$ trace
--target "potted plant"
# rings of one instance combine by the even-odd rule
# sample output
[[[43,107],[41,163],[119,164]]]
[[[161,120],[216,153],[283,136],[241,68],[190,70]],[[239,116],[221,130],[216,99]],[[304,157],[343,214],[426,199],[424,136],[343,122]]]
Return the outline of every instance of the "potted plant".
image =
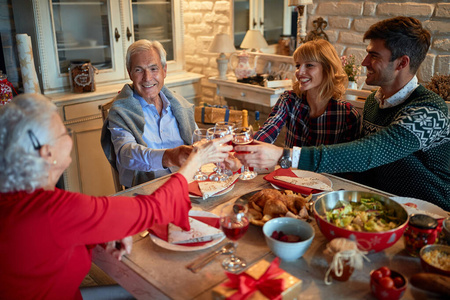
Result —
[[[444,101],[450,102],[450,75],[442,75],[436,74],[431,78],[430,82],[425,85],[426,88],[434,92],[444,99]]]
[[[340,58],[342,63],[343,68],[348,77],[349,83],[348,88],[353,89],[357,89],[357,85],[356,82],[360,73],[361,67],[361,66],[356,64],[356,60],[354,55],[352,54],[348,56],[343,56]]]

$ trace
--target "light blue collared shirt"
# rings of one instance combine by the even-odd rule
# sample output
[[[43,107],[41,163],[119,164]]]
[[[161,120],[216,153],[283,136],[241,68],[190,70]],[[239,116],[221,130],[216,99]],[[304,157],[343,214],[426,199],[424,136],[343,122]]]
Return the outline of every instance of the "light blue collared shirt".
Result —
[[[404,102],[412,93],[415,89],[419,86],[417,77],[415,75],[405,86],[396,93],[390,97],[385,99],[384,100],[384,96],[382,93],[381,88],[378,89],[375,95],[375,99],[378,101],[380,109],[381,108],[386,108],[395,106],[400,104]]]
[[[142,139],[147,143],[147,147],[138,144],[134,136],[110,120],[107,128],[110,130],[117,160],[116,165],[118,169],[121,183],[128,187],[132,186],[133,173],[135,170],[148,172],[154,171],[158,177],[168,174],[172,171],[176,171],[179,168],[164,168],[162,165],[162,160],[165,150],[183,145],[184,143],[179,132],[177,121],[170,108],[170,103],[162,92],[159,93],[163,103],[163,107],[160,116],[156,108],[153,104],[148,104],[141,96],[134,92],[133,97],[139,100],[144,113],[145,125]]]

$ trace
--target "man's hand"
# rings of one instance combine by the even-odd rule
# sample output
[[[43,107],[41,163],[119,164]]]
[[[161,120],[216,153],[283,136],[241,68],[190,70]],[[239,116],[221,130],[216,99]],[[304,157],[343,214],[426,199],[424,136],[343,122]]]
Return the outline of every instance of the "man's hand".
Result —
[[[267,143],[262,142],[254,140],[251,145],[237,146],[234,148],[235,152],[235,157],[239,159],[244,165],[255,168],[270,168],[276,166],[283,153],[283,148]],[[240,154],[237,152],[251,152],[246,154]]]
[[[180,167],[186,160],[189,156],[192,151],[193,147],[191,146],[181,145],[183,146],[175,147],[177,148],[168,149],[165,151],[162,159],[162,163],[163,167],[168,168],[174,166]]]
[[[131,236],[130,236],[118,241],[113,241],[106,243],[106,252],[112,255],[120,261],[121,260],[123,255],[126,254],[130,254],[131,252],[133,240]]]

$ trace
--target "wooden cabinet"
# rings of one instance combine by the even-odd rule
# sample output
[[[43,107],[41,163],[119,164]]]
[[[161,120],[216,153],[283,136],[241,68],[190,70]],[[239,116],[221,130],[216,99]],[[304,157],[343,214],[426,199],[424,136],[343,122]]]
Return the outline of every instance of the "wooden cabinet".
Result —
[[[259,29],[264,36],[269,45],[275,45],[278,41],[281,35],[291,35],[291,20],[292,8],[288,6],[288,0],[234,0],[234,40],[236,48],[238,49],[248,29]]]
[[[190,73],[184,70],[183,39],[183,23],[180,0],[82,0],[12,0],[17,33],[25,33],[31,36],[33,47],[33,54],[42,92],[54,102],[65,125],[72,129],[74,144],[72,154],[72,163],[63,176],[64,188],[71,191],[94,195],[106,195],[115,193],[110,166],[104,154],[100,144],[101,129],[103,125],[100,106],[114,98],[128,80],[125,62],[126,49],[136,40],[141,39],[159,40],[163,45],[167,53],[167,64],[168,70],[165,84],[171,90],[181,95],[194,104],[201,96],[200,74]],[[88,60],[98,71],[95,75],[96,91],[79,94],[72,93],[67,69],[72,60]]]
[[[168,73],[183,72],[184,61],[183,48],[183,24],[180,1],[174,0],[145,1],[141,0],[51,0],[47,1],[39,0],[13,0],[13,7],[17,33],[26,33],[32,37],[33,51],[37,71],[43,93],[47,94],[70,91],[70,85],[68,70],[71,61],[88,59],[97,70],[95,81],[97,86],[107,84],[126,81],[128,77],[125,64],[125,56],[127,48],[136,40],[144,38],[161,41],[167,52]]]

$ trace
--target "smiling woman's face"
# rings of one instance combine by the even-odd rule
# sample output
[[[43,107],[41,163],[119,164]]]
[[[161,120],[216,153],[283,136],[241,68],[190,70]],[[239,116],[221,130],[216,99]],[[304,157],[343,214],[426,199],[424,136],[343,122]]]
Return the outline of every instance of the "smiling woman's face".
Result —
[[[323,68],[320,62],[308,61],[299,60],[295,62],[296,66],[296,70],[295,75],[300,84],[299,88],[302,91],[308,91],[317,90],[322,82],[323,78]]]
[[[138,52],[131,56],[129,75],[133,82],[135,91],[149,103],[155,103],[164,84],[164,80],[166,76],[167,66],[162,66],[159,54],[153,47],[151,50]]]

